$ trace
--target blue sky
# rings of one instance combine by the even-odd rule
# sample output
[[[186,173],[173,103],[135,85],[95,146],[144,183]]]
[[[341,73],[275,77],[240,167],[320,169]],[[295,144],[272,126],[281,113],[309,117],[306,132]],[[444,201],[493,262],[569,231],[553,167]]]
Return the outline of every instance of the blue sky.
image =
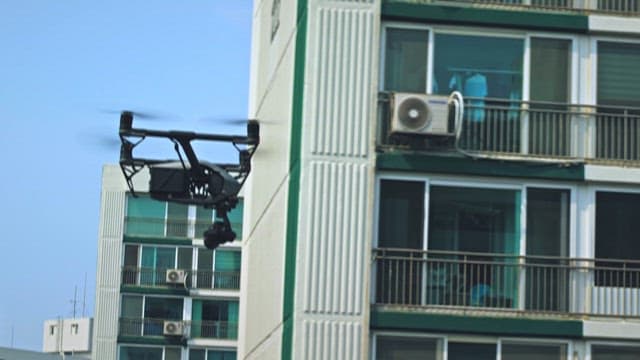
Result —
[[[74,287],[78,286],[79,300],[87,274],[87,314],[93,315],[101,173],[102,164],[117,162],[118,149],[101,147],[104,137],[116,137],[118,115],[101,111],[134,108],[168,115],[172,118],[164,122],[134,124],[141,126],[241,134],[245,129],[210,121],[198,121],[203,117],[243,117],[247,116],[252,0],[218,1],[193,0],[182,2],[171,1],[113,0],[107,2],[31,0],[5,0],[0,3],[0,151],[3,165],[0,180],[0,267],[3,277],[0,293],[0,346],[10,346],[13,327],[14,347],[41,350],[43,320],[71,316]],[[218,148],[204,148],[200,155],[210,160],[235,161],[226,153],[217,153]],[[162,149],[154,147],[147,150],[148,155],[157,155]]]

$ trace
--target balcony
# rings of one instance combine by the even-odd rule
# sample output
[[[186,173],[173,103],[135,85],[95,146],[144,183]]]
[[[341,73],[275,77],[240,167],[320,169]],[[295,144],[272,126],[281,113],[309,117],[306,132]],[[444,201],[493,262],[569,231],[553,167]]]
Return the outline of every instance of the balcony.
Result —
[[[640,15],[640,0],[415,0],[411,1],[407,0],[385,0],[384,3],[400,3],[405,2],[430,4],[451,5],[514,9],[527,9],[539,11],[549,11],[553,12],[562,11],[566,11],[578,13],[591,13],[610,14],[632,16],[636,16]]]
[[[127,236],[140,236],[163,237],[194,238],[201,238],[203,232],[211,226],[212,220],[205,221],[190,219],[155,218],[145,217],[131,217],[129,216],[125,218],[125,227],[124,234]]]
[[[235,271],[196,270],[185,270],[185,277],[184,281],[168,282],[166,280],[167,269],[144,268],[132,267],[122,267],[122,285],[156,288],[162,288],[181,287],[191,289],[240,290],[240,271]]]
[[[222,339],[228,339],[233,340],[237,339],[238,327],[237,323],[225,321],[194,321],[190,321],[190,337],[193,338]]]
[[[449,142],[440,144],[439,150],[451,150],[456,149],[472,155],[508,158],[538,158],[564,160],[569,162],[582,161],[607,165],[640,166],[640,108],[567,104],[484,98],[480,99],[466,98],[464,119],[462,124],[458,143]],[[389,93],[381,93],[379,99],[379,119],[380,123],[378,145],[382,149],[405,147],[415,149],[415,145],[411,145],[390,135],[388,130],[389,108]]]
[[[228,339],[233,340],[237,339],[237,323],[225,321],[192,321],[172,320],[149,318],[119,318],[119,336],[177,336],[187,338]],[[165,335],[164,328],[165,321],[177,322],[183,325],[174,335]]]
[[[420,310],[430,312],[472,311],[512,314],[522,313],[532,315],[571,317],[585,317],[640,318],[640,261],[522,256],[498,254],[410,250],[404,249],[375,249],[373,255],[373,276],[376,285],[372,300],[373,304],[385,307]]]

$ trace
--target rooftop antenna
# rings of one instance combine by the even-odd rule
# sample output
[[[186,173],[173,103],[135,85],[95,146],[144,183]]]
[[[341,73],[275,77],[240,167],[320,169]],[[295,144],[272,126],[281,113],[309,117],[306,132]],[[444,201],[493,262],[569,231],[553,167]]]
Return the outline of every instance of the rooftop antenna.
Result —
[[[82,316],[83,318],[87,315],[85,315],[86,303],[86,295],[87,277],[87,272],[85,272],[84,284],[83,293],[82,312]]]
[[[76,306],[78,302],[77,297],[77,284],[74,288],[74,296],[72,300],[69,301],[73,304],[73,318],[76,318]]]

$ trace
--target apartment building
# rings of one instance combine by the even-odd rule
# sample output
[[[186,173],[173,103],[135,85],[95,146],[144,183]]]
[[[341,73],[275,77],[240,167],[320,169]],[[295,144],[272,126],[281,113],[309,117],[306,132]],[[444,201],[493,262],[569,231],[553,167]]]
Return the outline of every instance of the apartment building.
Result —
[[[157,201],[150,198],[145,192],[148,188],[148,172],[143,172],[136,176],[135,189],[140,192],[134,196],[130,193],[118,165],[106,165],[103,170],[98,252],[98,258],[93,350],[93,359],[125,360],[132,359],[165,360],[236,360],[238,325],[241,251],[239,240],[211,251],[203,246],[202,234],[211,224],[215,215],[211,209]],[[238,239],[242,238],[242,203],[228,215]]]
[[[255,2],[250,115],[265,122],[246,191],[245,230],[239,357],[249,359],[571,359],[576,360],[637,359],[640,353],[640,156],[640,0],[259,0]]]

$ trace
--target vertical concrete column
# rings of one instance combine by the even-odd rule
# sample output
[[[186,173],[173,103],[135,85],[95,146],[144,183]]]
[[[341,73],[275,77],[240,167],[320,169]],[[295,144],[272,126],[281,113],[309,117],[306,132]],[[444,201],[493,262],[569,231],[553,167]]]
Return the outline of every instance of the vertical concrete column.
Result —
[[[295,359],[363,359],[368,357],[368,332],[371,231],[373,224],[374,138],[379,48],[380,8],[379,0],[344,0],[340,1],[310,0],[308,6],[308,18],[301,163],[299,223],[296,269],[293,353]]]

